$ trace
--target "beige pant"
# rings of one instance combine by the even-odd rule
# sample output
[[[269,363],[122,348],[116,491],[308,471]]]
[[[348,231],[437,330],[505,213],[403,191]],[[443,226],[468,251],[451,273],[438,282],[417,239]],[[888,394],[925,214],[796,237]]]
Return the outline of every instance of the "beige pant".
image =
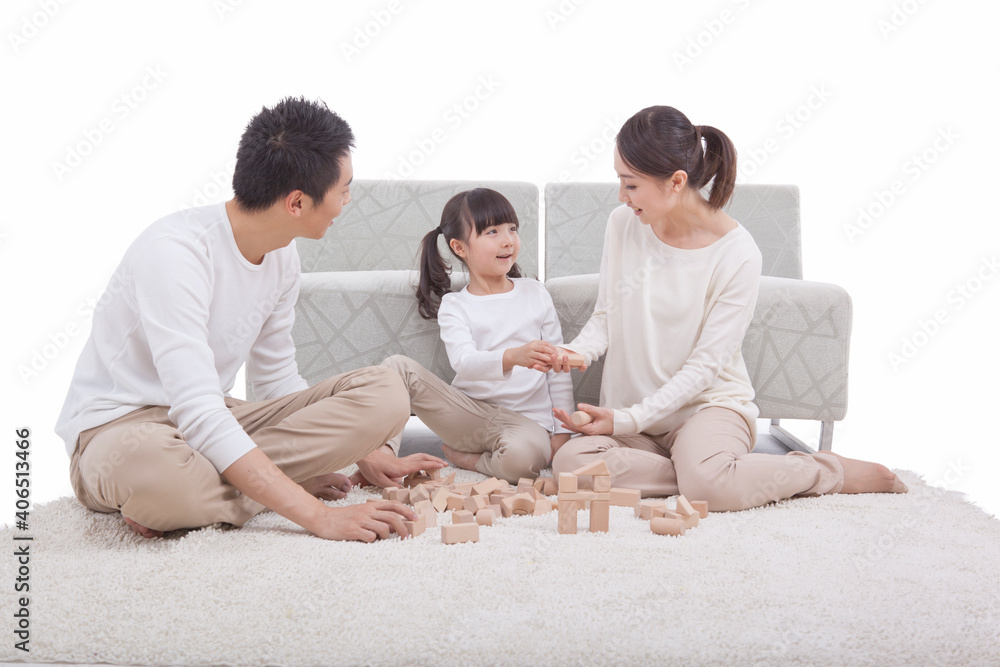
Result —
[[[783,456],[751,452],[753,444],[750,429],[743,417],[730,409],[714,407],[698,411],[673,432],[657,436],[640,433],[626,436],[576,436],[558,451],[552,465],[554,475],[569,472],[596,459],[603,459],[609,468],[614,486],[641,489],[643,496],[664,496],[682,494],[691,500],[706,500],[713,511],[741,510],[800,495],[813,495],[839,492],[843,485],[843,468],[833,454],[793,452]]]
[[[81,434],[71,460],[71,481],[80,503],[99,512],[118,512],[155,531],[200,527],[222,522],[240,526],[266,508],[246,497],[224,479],[209,460],[189,446],[162,406],[147,406]],[[267,401],[249,402],[227,397],[226,406],[259,448],[296,483],[347,467],[371,452],[404,426],[408,417],[407,396],[397,376],[383,368],[369,367],[338,375],[300,392]]]
[[[401,376],[409,392],[411,411],[448,446],[462,452],[483,453],[476,465],[476,470],[485,475],[505,479],[514,484],[522,477],[536,478],[546,465],[551,452],[549,432],[534,421],[511,410],[471,398],[443,381],[417,362],[405,356],[397,355],[384,360],[382,366],[392,369]],[[388,443],[398,452],[401,434]]]

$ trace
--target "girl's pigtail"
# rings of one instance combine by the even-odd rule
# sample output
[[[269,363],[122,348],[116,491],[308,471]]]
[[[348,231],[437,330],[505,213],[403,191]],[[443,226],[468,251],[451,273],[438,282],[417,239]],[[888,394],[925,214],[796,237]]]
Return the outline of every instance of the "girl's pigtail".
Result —
[[[438,246],[438,236],[442,233],[441,226],[426,234],[422,241],[419,272],[419,281],[416,294],[419,312],[422,317],[429,320],[436,319],[442,297],[451,291],[450,268],[441,255]]]

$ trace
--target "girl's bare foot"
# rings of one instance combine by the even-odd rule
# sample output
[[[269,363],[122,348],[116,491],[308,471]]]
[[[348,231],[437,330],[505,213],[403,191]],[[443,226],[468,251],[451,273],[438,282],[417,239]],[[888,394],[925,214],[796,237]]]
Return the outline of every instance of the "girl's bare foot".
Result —
[[[445,458],[453,465],[463,469],[475,471],[477,462],[482,455],[481,453],[473,453],[457,451],[451,448],[446,445],[442,444],[442,450]]]
[[[135,532],[145,538],[155,538],[164,536],[164,531],[153,530],[141,525],[133,520],[123,515],[123,518],[127,525]]]
[[[893,473],[886,467],[881,464],[848,458],[832,452],[823,452],[837,457],[844,470],[844,484],[840,493],[848,494],[867,493],[908,493],[908,487]]]

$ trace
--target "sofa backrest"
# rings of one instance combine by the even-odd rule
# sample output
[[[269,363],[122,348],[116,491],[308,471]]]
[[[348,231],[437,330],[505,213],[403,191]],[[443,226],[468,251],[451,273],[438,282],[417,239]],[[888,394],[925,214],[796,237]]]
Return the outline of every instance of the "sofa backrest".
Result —
[[[618,200],[618,183],[548,183],[545,188],[545,279],[599,272],[605,231],[610,213],[621,204]],[[751,185],[741,184],[736,186],[733,197],[724,210],[751,233],[763,256],[762,275],[798,279],[802,278],[800,220],[798,187],[793,185]]]
[[[412,270],[417,268],[417,255],[422,237],[440,224],[440,216],[446,202],[457,193],[477,187],[492,188],[508,198],[519,218],[522,247],[518,262],[526,276],[538,275],[539,191],[535,184],[516,182],[366,180],[356,180],[351,185],[352,201],[321,240],[298,239],[297,243],[303,272],[386,270]],[[447,257],[451,257],[440,239],[440,247]]]

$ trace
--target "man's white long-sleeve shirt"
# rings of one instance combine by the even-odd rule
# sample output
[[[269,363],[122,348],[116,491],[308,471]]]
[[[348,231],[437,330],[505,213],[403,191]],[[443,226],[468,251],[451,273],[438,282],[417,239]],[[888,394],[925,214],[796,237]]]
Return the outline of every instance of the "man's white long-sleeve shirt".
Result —
[[[71,456],[80,433],[148,405],[168,406],[168,414],[191,447],[206,456],[220,472],[256,446],[223,403],[244,361],[257,400],[276,398],[308,387],[297,369],[291,331],[299,287],[300,265],[295,243],[267,253],[259,266],[248,261],[238,249],[224,203],[176,212],[152,224],[130,245],[94,312],[92,330],[79,359],[56,429]]]

